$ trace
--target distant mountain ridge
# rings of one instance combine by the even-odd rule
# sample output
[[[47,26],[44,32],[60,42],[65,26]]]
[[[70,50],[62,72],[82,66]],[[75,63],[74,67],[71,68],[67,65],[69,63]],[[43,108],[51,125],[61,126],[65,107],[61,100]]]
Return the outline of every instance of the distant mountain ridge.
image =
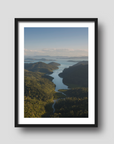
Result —
[[[57,61],[53,59],[39,58],[41,59],[37,58],[25,58],[25,61],[30,61],[37,60],[41,61],[39,60],[44,61]]]
[[[56,66],[60,66],[60,64],[55,62],[50,62],[49,65]]]
[[[59,59],[88,59],[88,56],[74,56],[76,57],[72,56],[74,57],[68,56],[56,56],[42,55],[38,55],[34,56],[25,56],[25,59],[30,58],[40,59],[38,58],[43,59],[41,58],[50,59],[56,58]]]
[[[36,63],[24,64],[24,68],[27,70],[34,72],[40,72],[48,74],[50,74],[54,71],[52,70],[58,69],[58,67],[60,64],[53,62],[52,62],[48,64],[42,62],[38,62]]]
[[[81,61],[76,64],[70,67],[72,67],[82,65],[88,65],[88,61]]]

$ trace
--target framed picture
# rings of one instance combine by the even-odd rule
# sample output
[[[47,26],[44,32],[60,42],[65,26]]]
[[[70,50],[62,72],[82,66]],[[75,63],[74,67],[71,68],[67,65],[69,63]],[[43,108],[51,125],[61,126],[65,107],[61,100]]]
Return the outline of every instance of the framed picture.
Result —
[[[97,85],[98,73],[97,75],[98,67],[97,53],[98,49],[98,18],[15,18],[15,127],[56,127],[60,126],[65,127],[98,127],[98,104]]]

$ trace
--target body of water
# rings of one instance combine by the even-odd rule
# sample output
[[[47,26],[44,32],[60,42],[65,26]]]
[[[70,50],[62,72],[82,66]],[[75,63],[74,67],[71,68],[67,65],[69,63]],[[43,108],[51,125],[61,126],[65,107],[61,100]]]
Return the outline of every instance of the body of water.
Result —
[[[65,95],[65,94],[57,90],[62,89],[68,89],[68,86],[63,83],[63,78],[59,77],[59,75],[62,71],[63,72],[64,69],[69,67],[70,66],[74,65],[75,64],[79,62],[68,62],[68,60],[62,60],[64,59],[56,61],[56,62],[60,64],[60,65],[58,69],[53,71],[53,72],[50,76],[54,78],[52,81],[56,86],[55,89],[55,91],[61,93]],[[55,108],[54,107],[56,102],[60,99],[62,98],[60,98],[55,100],[54,101],[54,102],[52,106],[53,110],[53,114],[55,112]]]
[[[54,61],[46,61],[36,60],[28,61],[30,60],[24,62],[26,63],[30,63],[43,62],[49,64],[51,62],[55,62],[60,64],[59,68],[58,69],[53,71],[53,72],[50,76],[54,78],[52,82],[56,85],[55,90],[57,93],[59,89],[68,89],[68,86],[64,85],[63,82],[63,78],[59,77],[59,73],[61,73],[64,69],[69,67],[70,66],[74,65],[74,64],[78,63],[78,61],[76,62],[68,62],[68,59],[57,59]],[[75,59],[74,61],[76,61]]]
[[[59,73],[61,73],[64,69],[76,64],[80,61],[83,61],[81,60],[76,60],[72,59],[76,62],[69,62],[68,59],[58,59],[55,61],[43,61],[39,60],[29,61],[24,62],[26,63],[30,63],[43,62],[49,64],[51,62],[55,62],[60,64],[59,68],[55,70],[54,70],[52,74],[50,74],[51,78],[52,76],[53,78],[52,82],[56,85],[55,90],[56,92],[60,92],[58,91],[60,89],[68,89],[68,86],[63,83],[63,78],[59,77]],[[52,106],[53,110],[53,114],[55,111],[54,104],[55,106],[55,103],[61,98],[54,100],[54,102]],[[61,92],[60,93],[64,94],[65,96],[65,94]]]
[[[62,71],[63,72],[64,69],[69,67],[70,66],[74,65],[75,64],[79,62],[68,62],[68,60],[67,60],[61,59],[63,60],[57,60],[56,62],[60,64],[60,65],[58,69],[53,71],[53,72],[50,76],[54,78],[52,82],[56,85],[55,90],[57,93],[59,89],[68,89],[68,86],[63,83],[63,78],[59,77],[59,75]]]

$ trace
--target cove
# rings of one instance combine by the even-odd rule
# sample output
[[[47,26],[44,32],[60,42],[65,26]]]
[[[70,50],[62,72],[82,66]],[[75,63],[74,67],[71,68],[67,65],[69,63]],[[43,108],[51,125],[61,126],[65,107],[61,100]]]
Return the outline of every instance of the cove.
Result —
[[[57,91],[60,89],[68,89],[68,86],[63,83],[63,78],[59,77],[59,73],[63,72],[64,69],[69,67],[70,66],[74,65],[74,62],[69,62],[65,60],[59,60],[56,62],[60,64],[61,65],[57,68],[59,69],[54,70],[52,74],[50,74],[51,78],[52,76],[53,78],[52,82],[56,85],[55,90],[57,92],[61,93],[65,95],[63,92]],[[56,102],[60,99],[66,99],[64,98],[61,98],[53,100],[54,103],[52,104],[53,112],[54,114],[55,110],[54,106]],[[75,64],[77,63],[76,61]]]
[[[53,71],[53,72],[50,76],[54,78],[52,81],[56,86],[55,89],[55,91],[61,93],[65,95],[65,94],[57,90],[62,89],[68,89],[68,86],[63,83],[63,78],[59,77],[59,72],[60,74],[63,70],[65,68],[60,65],[58,69]],[[53,100],[54,103],[52,104],[53,112],[54,114],[55,110],[54,106],[56,102],[60,99],[64,99],[62,98],[57,99]]]
[[[60,70],[58,69],[56,70],[54,70],[52,74],[50,76],[54,78],[52,81],[56,86],[55,89],[56,92],[60,92],[57,90],[62,89],[68,89],[68,86],[63,83],[63,78],[59,77]]]

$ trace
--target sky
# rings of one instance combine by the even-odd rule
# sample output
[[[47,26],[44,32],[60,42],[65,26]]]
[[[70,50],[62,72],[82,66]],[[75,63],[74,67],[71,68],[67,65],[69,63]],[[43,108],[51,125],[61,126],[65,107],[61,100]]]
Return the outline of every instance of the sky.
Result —
[[[32,28],[32,27],[30,28],[26,27],[28,28],[24,28],[24,55],[27,56],[34,56],[38,55],[43,56],[67,56],[72,57],[76,56],[77,57],[84,56],[88,56],[88,28]]]

